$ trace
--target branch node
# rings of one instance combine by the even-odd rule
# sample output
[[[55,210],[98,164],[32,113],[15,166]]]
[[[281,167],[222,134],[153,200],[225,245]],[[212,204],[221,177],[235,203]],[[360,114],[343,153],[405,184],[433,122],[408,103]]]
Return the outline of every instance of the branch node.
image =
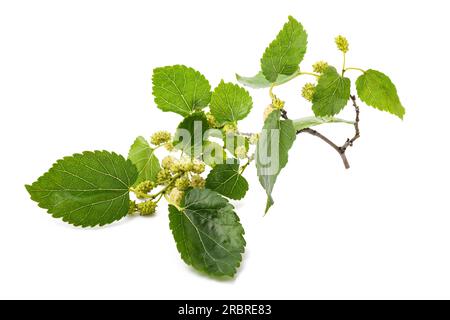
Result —
[[[317,137],[321,139],[328,144],[339,153],[346,169],[350,169],[350,165],[346,156],[346,151],[348,147],[352,147],[355,141],[360,138],[360,128],[359,130],[360,112],[359,107],[357,103],[355,94],[350,96],[353,105],[355,109],[355,120],[354,124],[355,132],[354,136],[350,139],[348,137],[346,141],[341,147],[337,145],[329,139],[314,129],[308,128],[301,130],[297,131],[297,135],[298,134],[305,132]],[[281,118],[288,120],[289,118],[287,114],[286,110],[282,109],[281,112]]]

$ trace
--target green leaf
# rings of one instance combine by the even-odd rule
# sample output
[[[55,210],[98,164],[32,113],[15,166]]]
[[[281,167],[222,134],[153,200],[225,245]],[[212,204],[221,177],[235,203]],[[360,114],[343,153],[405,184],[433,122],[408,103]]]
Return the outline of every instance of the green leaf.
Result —
[[[289,16],[288,21],[284,26],[275,39],[265,51],[261,60],[261,69],[266,79],[272,83],[276,81],[279,75],[292,75],[298,70],[300,62],[302,61],[307,49],[307,34],[300,23],[291,16]]]
[[[280,111],[277,110],[272,112],[266,119],[260,138],[257,145],[256,156],[256,165],[260,183],[266,191],[268,198],[265,212],[267,212],[274,203],[272,196],[273,188],[279,174],[286,165],[288,161],[288,151],[292,146],[296,138],[296,131],[291,120],[280,120]]]
[[[212,95],[210,108],[213,115],[219,123],[234,122],[244,119],[250,112],[253,105],[252,98],[246,90],[238,85],[221,81],[219,85],[215,89]]]
[[[169,215],[170,225],[178,250],[186,264],[191,265],[196,269],[209,275],[220,277],[226,276],[230,277],[234,276],[240,264],[245,247],[244,230],[240,223],[232,205],[224,198],[217,193],[207,189],[192,189],[186,194],[182,208],[178,209],[174,205],[169,205]]]
[[[165,112],[169,111],[177,113],[185,117],[197,110],[203,109],[209,104],[211,97],[211,88],[207,79],[199,72],[191,68],[181,65],[173,65],[154,69],[152,78],[153,84],[153,94],[155,98],[155,102],[160,109]]]
[[[332,116],[339,113],[347,104],[350,97],[350,85],[351,87],[350,79],[343,77],[337,72],[335,68],[330,66],[320,77],[313,97],[313,104],[312,108],[316,116]]]
[[[315,117],[311,116],[293,120],[293,123],[295,130],[299,131],[304,129],[323,124],[330,123],[339,123],[354,124],[354,121],[350,121],[338,118],[332,117]]]
[[[129,207],[129,189],[137,179],[138,174],[135,166],[128,160],[119,155],[105,151],[96,151],[94,152],[86,152],[67,157],[57,161],[48,172],[31,185],[26,186],[32,200],[36,201],[41,208],[45,208],[53,216],[76,226],[89,227],[105,225],[121,219],[127,215]]]
[[[175,134],[174,141],[174,146],[178,149],[182,150],[188,154],[195,156],[199,156],[202,152],[202,147],[205,143],[207,138],[205,134],[210,127],[207,120],[206,115],[202,112],[197,112],[187,117],[178,125],[177,130]]]
[[[261,70],[259,73],[252,77],[244,77],[237,74],[236,75],[236,79],[242,84],[249,87],[256,89],[264,88],[268,88],[272,86],[272,84],[279,85],[286,83],[291,80],[297,77],[297,71],[290,75],[278,75],[277,79],[272,83],[273,82],[268,81],[262,72]]]
[[[359,98],[368,105],[376,108],[382,111],[386,111],[397,116],[402,120],[405,113],[405,109],[402,105],[398,96],[396,88],[388,76],[376,70],[367,70],[364,74],[359,77],[356,82],[356,87]]]
[[[235,200],[239,200],[243,198],[248,190],[249,185],[245,178],[239,173],[239,164],[220,164],[213,168],[209,174],[206,180],[206,188],[213,190],[227,197]]]
[[[155,156],[154,151],[144,137],[140,136],[134,142],[129,151],[128,159],[135,165],[138,170],[138,177],[135,183],[135,185],[147,180],[152,181],[156,181],[157,174],[160,170],[160,164],[158,158]]]

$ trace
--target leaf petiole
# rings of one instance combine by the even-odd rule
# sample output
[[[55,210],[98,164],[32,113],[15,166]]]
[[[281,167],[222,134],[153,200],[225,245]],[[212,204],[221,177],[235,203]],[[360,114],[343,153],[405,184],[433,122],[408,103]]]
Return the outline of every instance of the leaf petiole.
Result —
[[[251,162],[251,160],[249,157],[248,160],[246,164],[242,166],[239,173],[242,175]]]
[[[343,61],[342,74],[341,74],[343,77],[346,70],[346,52],[343,52]]]
[[[271,100],[274,100],[275,96],[273,92],[273,88],[277,86],[278,85],[274,83],[270,86],[269,93]]]
[[[158,198],[158,199],[155,200],[156,203],[158,203],[162,198],[164,194],[162,193],[161,193]]]
[[[298,76],[305,75],[313,76],[317,78],[318,78],[322,75],[316,73],[310,72],[305,72],[298,70],[292,77],[290,80],[297,78]],[[272,100],[277,97],[275,95],[272,90],[276,87],[281,85],[285,83],[272,83],[269,89],[269,94]]]
[[[130,186],[129,191],[135,193],[133,194],[138,195],[139,193],[139,197],[146,198],[146,199],[150,199],[154,198],[150,195],[141,193],[135,190],[136,189],[131,187]]]
[[[158,200],[157,200],[158,202],[161,198],[161,197],[169,187],[171,187],[174,182],[179,178],[181,177],[181,174],[176,174],[170,179],[167,185],[154,194],[143,194],[139,193],[139,196],[148,199],[154,199],[160,196]],[[130,186],[129,190],[137,195],[138,192],[133,188],[131,187]]]
[[[313,76],[317,78],[321,77],[319,76],[321,75],[316,73],[310,72],[300,72],[299,70],[298,75],[298,76],[303,75],[308,75]]]
[[[156,197],[161,195],[165,193],[169,187],[171,187],[174,182],[179,178],[181,177],[181,174],[177,174],[172,177],[172,178],[165,187],[164,187],[159,191],[151,196],[152,198],[156,198]]]
[[[361,73],[366,73],[366,71],[360,68],[352,67],[347,67],[349,68],[345,68],[344,71],[345,72],[349,70],[353,70],[363,72]]]
[[[299,76],[304,75],[315,76],[313,77],[319,78],[320,76],[320,74],[311,72],[302,71],[298,70],[293,76],[291,79],[291,80],[294,79]],[[278,83],[280,84],[274,83],[271,85],[270,92],[271,92],[274,87],[284,84],[285,83]]]

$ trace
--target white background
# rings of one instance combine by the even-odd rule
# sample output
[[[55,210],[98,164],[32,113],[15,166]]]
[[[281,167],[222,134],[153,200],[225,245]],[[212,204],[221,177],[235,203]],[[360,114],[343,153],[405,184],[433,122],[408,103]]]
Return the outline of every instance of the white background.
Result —
[[[450,298],[450,212],[448,203],[450,106],[448,100],[449,49],[447,32],[450,28],[447,1],[220,1],[40,1],[0,0],[0,105],[1,119],[0,196],[0,298],[170,298],[189,299],[216,298],[344,298]],[[348,153],[352,168],[345,171],[337,153],[312,136],[299,136],[291,152],[288,166],[280,176],[274,194],[276,204],[267,216],[263,217],[265,198],[253,168],[246,174],[252,185],[246,199],[235,205],[246,230],[247,247],[243,264],[235,280],[217,281],[198,274],[181,261],[169,229],[165,204],[154,218],[127,218],[108,227],[93,229],[77,229],[54,219],[30,200],[24,187],[46,171],[56,159],[85,150],[104,149],[126,154],[136,135],[149,136],[154,130],[175,128],[181,117],[156,109],[151,94],[151,76],[153,67],[183,63],[202,71],[214,87],[222,79],[234,81],[234,72],[249,76],[258,71],[261,53],[281,28],[290,13],[300,20],[309,34],[309,49],[302,66],[307,70],[315,60],[324,59],[340,68],[341,58],[332,41],[337,34],[345,34],[350,41],[349,66],[378,69],[388,74],[396,84],[407,113],[403,122],[391,115],[362,105],[361,123],[362,137]],[[310,106],[298,94],[306,78],[301,78],[277,90],[292,117],[311,115]],[[242,130],[255,131],[260,128],[262,111],[269,102],[267,91],[252,90],[254,109],[250,117],[242,122]],[[336,124],[320,129],[341,143],[352,134],[351,126]],[[350,106],[342,117],[352,118]]]

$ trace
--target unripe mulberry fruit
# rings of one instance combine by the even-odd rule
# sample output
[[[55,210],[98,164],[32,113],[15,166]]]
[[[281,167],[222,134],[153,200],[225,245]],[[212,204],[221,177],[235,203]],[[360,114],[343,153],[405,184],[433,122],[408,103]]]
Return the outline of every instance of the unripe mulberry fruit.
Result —
[[[175,187],[181,191],[184,191],[190,187],[190,180],[186,177],[185,176],[178,178],[175,182]]]
[[[307,83],[303,86],[302,91],[302,97],[309,101],[312,101],[315,93],[315,90],[316,86],[312,83]]]
[[[319,61],[314,64],[313,65],[313,71],[320,74],[324,73],[329,66],[329,64],[327,62],[323,61]]]
[[[171,140],[171,135],[169,132],[165,131],[158,131],[152,135],[150,140],[153,145],[158,146],[168,142]]]
[[[184,192],[176,188],[172,189],[169,195],[169,202],[177,206],[180,206],[182,201],[184,197]]]
[[[142,216],[146,216],[153,215],[156,211],[157,204],[155,202],[151,201],[148,201],[144,202],[137,204],[137,208],[140,213]]]
[[[344,36],[340,35],[335,38],[335,42],[339,51],[341,51],[344,53],[348,52],[349,50],[349,45],[348,41]]]
[[[204,178],[199,175],[194,175],[191,179],[191,184],[193,188],[197,188],[202,189],[205,187],[206,182]]]

